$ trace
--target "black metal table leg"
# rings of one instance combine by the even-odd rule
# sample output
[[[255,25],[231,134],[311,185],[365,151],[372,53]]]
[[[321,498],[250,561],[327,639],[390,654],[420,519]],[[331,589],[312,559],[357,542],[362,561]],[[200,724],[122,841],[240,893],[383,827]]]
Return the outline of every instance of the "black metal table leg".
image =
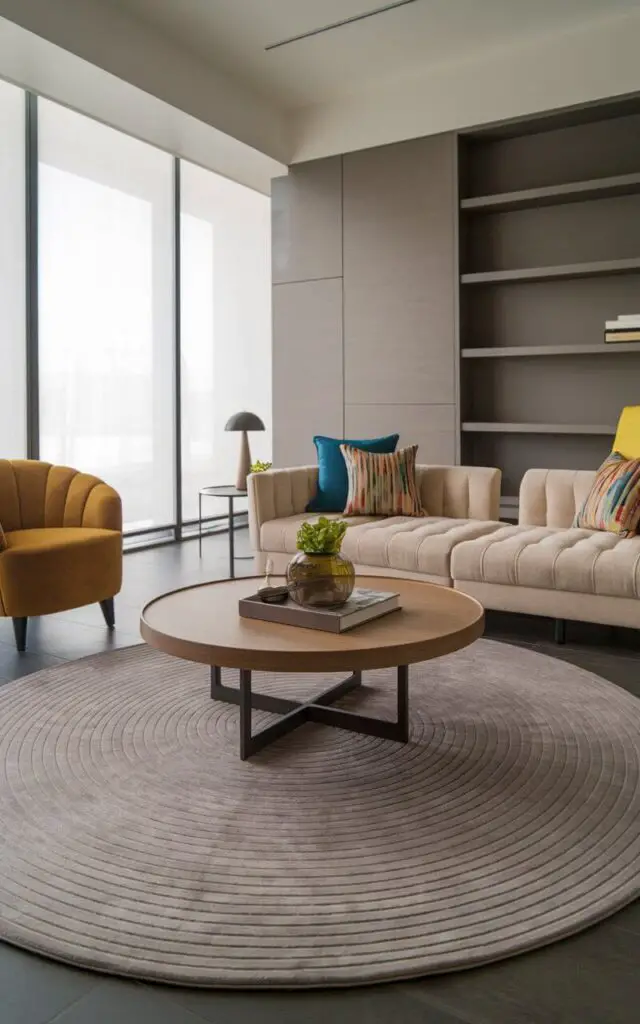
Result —
[[[240,670],[240,684],[238,689],[221,684],[221,669],[214,666],[211,670],[211,698],[240,706],[240,756],[243,761],[306,722],[315,722],[370,736],[406,743],[409,737],[408,666],[399,666],[397,670],[397,721],[380,719],[333,707],[333,703],[362,685],[362,674],[357,672],[308,701],[297,701],[266,694],[252,693],[251,683],[252,675],[250,670]],[[252,709],[276,712],[284,717],[252,734]]]
[[[229,511],[228,515],[229,535],[229,578],[235,578],[235,563],[234,540],[234,523],[233,498],[229,496],[228,501]]]
[[[398,740],[405,743],[409,741],[409,719],[408,690],[409,670],[408,666],[399,666],[397,670],[397,708]]]
[[[246,760],[252,754],[251,715],[251,672],[248,670],[240,670],[240,681],[239,685],[240,693],[240,756],[242,760]]]

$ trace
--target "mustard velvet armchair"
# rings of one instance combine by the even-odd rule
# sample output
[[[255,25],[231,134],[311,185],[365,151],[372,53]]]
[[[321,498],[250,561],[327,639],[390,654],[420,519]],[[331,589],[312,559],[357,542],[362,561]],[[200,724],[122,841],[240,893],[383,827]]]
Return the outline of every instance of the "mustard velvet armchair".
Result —
[[[116,491],[97,478],[70,468],[33,460],[0,460],[0,525],[4,532],[4,543],[0,547],[0,616],[12,617],[18,651],[25,651],[28,618],[67,610],[96,602],[100,603],[107,627],[115,626],[114,597],[120,590],[122,578],[122,521],[121,500]]]

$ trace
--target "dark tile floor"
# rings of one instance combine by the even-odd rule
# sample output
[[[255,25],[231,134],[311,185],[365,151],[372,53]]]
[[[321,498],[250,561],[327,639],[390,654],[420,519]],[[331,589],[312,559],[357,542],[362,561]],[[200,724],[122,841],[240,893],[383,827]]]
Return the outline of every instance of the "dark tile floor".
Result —
[[[243,993],[190,990],[124,981],[66,967],[0,943],[0,1024],[196,1024],[205,1020],[217,1024],[347,1024],[520,1024],[635,1024],[640,1018],[640,901],[601,924],[577,936],[541,950],[483,968],[411,982],[366,989],[301,993]],[[125,557],[125,583],[117,602],[117,631],[108,635],[97,606],[33,621],[29,623],[28,653],[19,655],[14,650],[11,623],[0,619],[0,684],[65,660],[139,642],[138,615],[145,600],[167,589],[228,575],[226,536],[207,538],[201,562],[195,542],[129,554]],[[553,644],[550,622],[526,617],[489,615],[487,635],[507,642],[526,645],[594,671],[640,696],[640,638],[635,634],[601,628],[570,626],[565,647]],[[248,538],[245,530],[238,535],[239,554],[248,554]],[[251,561],[237,561],[236,572],[251,572]]]

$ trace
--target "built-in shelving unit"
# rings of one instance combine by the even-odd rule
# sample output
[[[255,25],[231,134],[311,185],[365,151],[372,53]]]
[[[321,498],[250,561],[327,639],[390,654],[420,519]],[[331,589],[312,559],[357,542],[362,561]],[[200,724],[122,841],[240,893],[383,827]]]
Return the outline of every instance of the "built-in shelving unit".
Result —
[[[517,496],[522,476],[530,467],[595,469],[609,452],[621,407],[640,402],[640,343],[608,345],[603,342],[604,323],[620,314],[640,314],[640,98],[472,132],[460,136],[459,165],[460,313],[459,317],[461,453],[463,463],[499,466],[503,472],[503,494]],[[517,513],[516,496],[501,504]]]
[[[515,358],[582,355],[586,356],[601,355],[621,355],[640,352],[640,343],[623,343],[613,344],[581,344],[517,346],[465,348],[461,350],[461,356],[466,359],[477,358]]]

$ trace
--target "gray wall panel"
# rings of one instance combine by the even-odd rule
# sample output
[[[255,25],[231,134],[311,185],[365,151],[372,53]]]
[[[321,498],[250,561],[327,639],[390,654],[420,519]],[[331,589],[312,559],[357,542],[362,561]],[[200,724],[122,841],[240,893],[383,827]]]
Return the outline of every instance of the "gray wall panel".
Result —
[[[340,279],[325,280],[278,285],[273,288],[273,309],[274,343],[273,354],[274,466],[288,466],[315,462],[315,449],[311,439],[315,433],[343,436],[343,397],[342,284]]]
[[[272,186],[272,271],[274,284],[342,276],[342,160],[340,156],[293,166],[288,176],[274,179]]]
[[[344,155],[343,179],[345,327],[345,395],[347,403],[453,403],[455,399],[455,201],[455,137],[446,135]]]
[[[456,430],[455,407],[451,405],[406,405],[346,405],[345,410],[345,434],[351,437],[370,437],[398,432],[400,436],[398,448],[418,444],[417,461],[421,464],[453,464],[456,460]]]
[[[418,443],[420,461],[456,462],[456,228],[457,200],[456,139],[454,134],[402,143],[294,167],[288,177],[273,182],[274,464],[300,464],[314,459],[313,433],[369,437],[399,430],[403,444]]]
[[[451,403],[455,402],[453,322],[450,314],[445,315],[442,306],[438,311],[426,298],[420,298],[417,290],[407,295],[402,288],[387,285],[373,289],[367,286],[345,288],[344,305],[345,329],[345,399],[347,403],[425,404],[436,403]]]

